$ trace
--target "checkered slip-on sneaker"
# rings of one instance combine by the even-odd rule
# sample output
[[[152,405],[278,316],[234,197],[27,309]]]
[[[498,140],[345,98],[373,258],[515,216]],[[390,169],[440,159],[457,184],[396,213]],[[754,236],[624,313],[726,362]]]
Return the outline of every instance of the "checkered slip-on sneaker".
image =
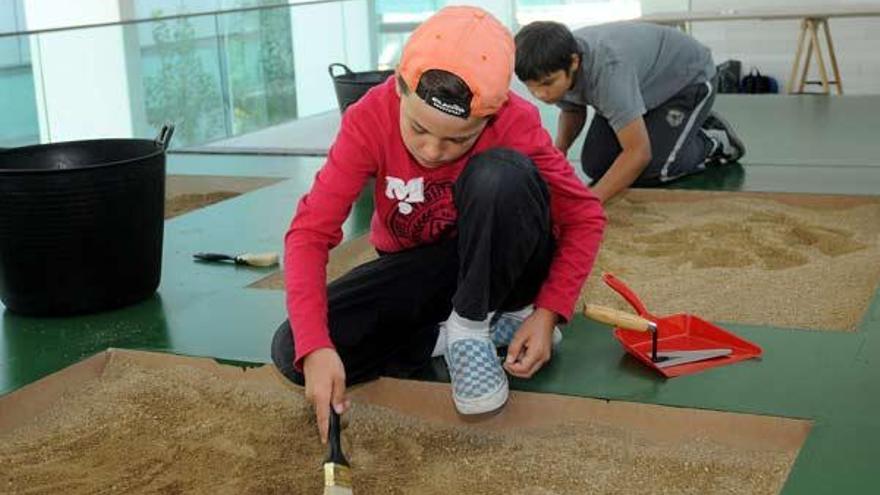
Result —
[[[506,403],[508,396],[508,380],[496,354],[495,347],[486,332],[482,334],[457,330],[448,328],[448,340],[446,352],[444,356],[448,367],[452,385],[453,400],[459,413],[466,415],[482,414],[494,411],[500,408]]]
[[[530,316],[534,311],[533,305],[529,305],[519,310],[511,312],[497,312],[494,316],[490,323],[490,335],[493,342],[496,347],[508,347],[514,335],[524,320]],[[556,349],[561,342],[562,338],[562,333],[558,327],[554,325],[553,334],[553,348]]]

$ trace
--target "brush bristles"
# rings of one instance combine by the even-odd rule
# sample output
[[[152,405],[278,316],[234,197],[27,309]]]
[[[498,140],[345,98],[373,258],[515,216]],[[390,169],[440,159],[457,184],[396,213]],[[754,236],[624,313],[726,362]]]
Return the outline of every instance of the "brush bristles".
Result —
[[[352,480],[350,468],[346,466],[332,462],[328,462],[324,464],[325,491],[325,495],[336,494],[340,495],[347,494],[351,494]],[[331,488],[335,488],[337,491],[327,491]]]
[[[279,257],[277,253],[247,253],[238,257],[239,262],[247,265],[259,267],[268,267],[277,265],[279,261]]]
[[[352,489],[350,488],[338,486],[329,486],[324,489],[323,495],[352,495],[353,493]]]

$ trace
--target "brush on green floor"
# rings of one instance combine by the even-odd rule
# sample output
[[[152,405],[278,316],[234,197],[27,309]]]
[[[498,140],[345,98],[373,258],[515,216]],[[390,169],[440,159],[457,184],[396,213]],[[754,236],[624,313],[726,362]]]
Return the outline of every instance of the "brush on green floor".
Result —
[[[246,253],[238,255],[230,255],[218,253],[209,253],[202,252],[192,255],[197,261],[220,262],[231,261],[238,265],[245,265],[259,267],[268,267],[277,265],[279,261],[279,257],[277,253],[272,252],[264,253]]]
[[[340,434],[341,430],[340,417],[331,407],[329,422],[329,432],[328,436],[329,450],[328,456],[323,465],[325,482],[324,495],[352,495],[352,479],[350,466],[342,451]]]

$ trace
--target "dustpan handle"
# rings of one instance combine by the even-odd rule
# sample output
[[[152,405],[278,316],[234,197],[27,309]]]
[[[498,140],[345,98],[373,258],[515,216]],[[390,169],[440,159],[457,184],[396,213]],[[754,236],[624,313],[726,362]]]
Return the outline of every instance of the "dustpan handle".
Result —
[[[656,318],[649,312],[644,304],[632,289],[631,289],[621,280],[616,277],[611,273],[605,272],[602,277],[604,282],[612,289],[622,296],[636,311],[641,317],[651,320],[656,320]]]
[[[645,332],[650,331],[652,332],[656,330],[656,324],[642,317],[608,307],[590,304],[586,304],[584,310],[585,316],[597,321],[610,325],[626,329]]]

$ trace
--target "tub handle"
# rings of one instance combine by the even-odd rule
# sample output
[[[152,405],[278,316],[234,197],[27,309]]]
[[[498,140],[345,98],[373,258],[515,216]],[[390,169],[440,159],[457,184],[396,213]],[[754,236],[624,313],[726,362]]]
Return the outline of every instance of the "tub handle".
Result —
[[[348,76],[354,74],[345,64],[339,63],[333,63],[328,66],[328,71],[332,79],[336,79],[337,77],[344,76]],[[334,68],[341,68],[343,71],[343,73],[338,75],[334,73]]]
[[[173,123],[169,121],[167,121],[160,130],[158,135],[155,140],[156,144],[164,151],[166,151],[170,145],[170,142],[174,132],[175,127]]]

